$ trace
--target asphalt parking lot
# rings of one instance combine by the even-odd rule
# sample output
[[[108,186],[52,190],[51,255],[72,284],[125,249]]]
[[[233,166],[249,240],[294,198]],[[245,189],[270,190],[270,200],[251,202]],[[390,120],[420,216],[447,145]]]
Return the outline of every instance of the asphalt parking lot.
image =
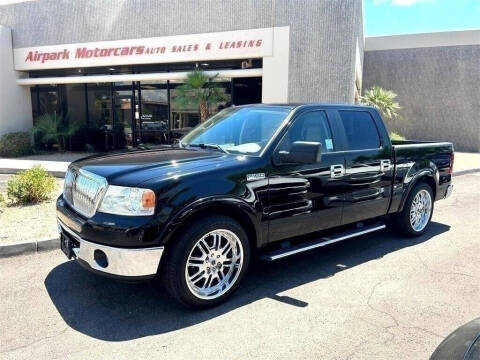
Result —
[[[271,264],[257,263],[250,271],[241,287],[230,301],[216,308],[199,312],[184,310],[167,298],[152,282],[132,284],[109,280],[86,272],[74,262],[67,261],[59,250],[32,255],[0,259],[0,359],[52,359],[57,358],[80,359],[247,359],[427,359],[441,340],[456,328],[480,315],[480,175],[474,174],[454,178],[455,190],[451,198],[437,203],[430,230],[427,235],[414,239],[405,239],[387,231],[349,241]]]

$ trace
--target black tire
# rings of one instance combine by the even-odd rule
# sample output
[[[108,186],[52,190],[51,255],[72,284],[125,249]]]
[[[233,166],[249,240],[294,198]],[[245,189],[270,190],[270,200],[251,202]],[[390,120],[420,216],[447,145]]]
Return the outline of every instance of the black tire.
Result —
[[[219,216],[212,216],[190,223],[181,230],[179,236],[170,240],[166,247],[166,252],[162,258],[159,276],[166,290],[171,297],[183,305],[189,308],[204,308],[213,306],[222,302],[231,295],[236,289],[247,271],[250,259],[250,247],[248,238],[245,231],[239,223],[229,217],[217,215]],[[196,296],[187,284],[186,275],[185,271],[188,258],[195,245],[203,236],[217,229],[224,229],[233,232],[239,239],[243,248],[243,262],[239,274],[234,281],[228,291],[217,297],[212,299],[203,299]]]
[[[411,237],[416,237],[421,235],[426,232],[430,224],[434,209],[434,203],[433,192],[431,188],[428,184],[422,182],[416,185],[409,195],[405,203],[403,210],[399,213],[395,215],[394,220],[395,228],[404,235]],[[430,215],[426,224],[421,230],[417,230],[413,227],[410,220],[410,214],[415,196],[423,190],[427,191],[430,197],[431,201],[431,208]]]

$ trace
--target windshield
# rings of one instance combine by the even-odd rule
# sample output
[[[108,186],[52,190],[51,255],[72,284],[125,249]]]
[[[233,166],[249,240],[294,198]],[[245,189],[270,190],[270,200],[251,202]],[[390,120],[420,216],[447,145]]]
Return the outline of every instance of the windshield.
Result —
[[[234,107],[223,110],[203,123],[197,126],[182,139],[181,146],[193,146],[209,148],[216,148],[229,153],[253,155],[258,155],[263,149],[287,116],[291,109],[287,108],[273,107],[246,107],[234,108]]]

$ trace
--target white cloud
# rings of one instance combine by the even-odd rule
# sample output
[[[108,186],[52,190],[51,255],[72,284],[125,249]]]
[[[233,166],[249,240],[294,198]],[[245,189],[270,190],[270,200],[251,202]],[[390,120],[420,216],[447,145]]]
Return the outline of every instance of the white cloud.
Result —
[[[432,2],[435,0],[373,0],[373,3],[376,5],[386,3],[391,3],[392,5],[403,6],[410,6],[418,3],[427,2]]]

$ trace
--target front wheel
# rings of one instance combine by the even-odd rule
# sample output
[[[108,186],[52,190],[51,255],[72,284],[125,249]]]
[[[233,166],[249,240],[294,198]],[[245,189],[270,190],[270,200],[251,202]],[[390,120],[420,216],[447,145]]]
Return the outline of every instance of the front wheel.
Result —
[[[412,191],[406,201],[403,211],[396,215],[396,225],[399,230],[406,235],[411,236],[418,236],[423,234],[426,230],[431,220],[434,206],[432,189],[427,183],[419,183]]]
[[[179,302],[188,307],[208,307],[219,303],[231,295],[238,285],[245,273],[249,263],[250,251],[248,238],[244,230],[237,222],[230,218],[222,216],[208,217],[202,221],[197,221],[192,224],[171,244],[172,248],[166,255],[165,263],[159,275],[163,277],[164,284],[169,294]]]

